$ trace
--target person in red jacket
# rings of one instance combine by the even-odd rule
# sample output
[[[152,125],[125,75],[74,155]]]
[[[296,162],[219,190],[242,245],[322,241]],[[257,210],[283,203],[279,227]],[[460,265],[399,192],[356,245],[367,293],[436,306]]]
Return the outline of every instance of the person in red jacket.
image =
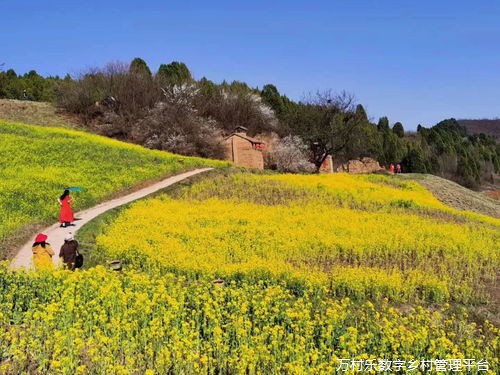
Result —
[[[391,163],[389,169],[390,173],[394,173],[395,167],[394,169],[394,165],[395,164]]]
[[[74,220],[74,213],[71,207],[72,198],[71,200],[69,189],[65,189],[63,193],[58,200],[60,206],[60,210],[59,221],[61,227],[66,227],[71,225]]]

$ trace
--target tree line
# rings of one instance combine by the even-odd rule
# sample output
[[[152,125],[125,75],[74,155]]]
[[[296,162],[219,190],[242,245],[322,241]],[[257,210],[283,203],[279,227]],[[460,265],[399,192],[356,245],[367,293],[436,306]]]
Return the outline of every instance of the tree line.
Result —
[[[152,148],[188,155],[216,158],[223,158],[222,138],[238,126],[247,127],[249,135],[275,134],[273,153],[268,158],[268,166],[284,171],[296,172],[318,170],[328,154],[338,163],[364,157],[374,157],[381,165],[400,164],[404,172],[432,173],[455,181],[469,187],[475,187],[493,178],[493,174],[500,172],[500,147],[493,137],[483,134],[468,135],[466,128],[453,119],[447,119],[429,128],[419,125],[416,132],[406,132],[401,122],[390,123],[387,117],[380,118],[377,123],[370,121],[365,110],[350,93],[327,91],[307,95],[302,101],[294,101],[279,92],[275,85],[267,84],[261,89],[249,87],[246,83],[238,81],[215,83],[206,78],[195,80],[185,63],[175,61],[161,66],[154,73],[143,59],[136,58],[129,64],[113,62],[102,68],[90,69],[76,77],[43,77],[32,71],[21,76],[10,70],[0,72],[0,98],[21,99],[27,95],[30,100],[54,102],[60,108],[78,115],[84,125],[93,131],[108,136],[140,144]]]
[[[63,80],[59,76],[50,77],[44,77],[39,75],[34,69],[23,75],[18,75],[12,68],[5,71],[0,71],[0,98],[7,99],[14,99],[52,102],[54,99],[54,87]],[[64,79],[67,80],[71,80],[71,78],[68,74]]]

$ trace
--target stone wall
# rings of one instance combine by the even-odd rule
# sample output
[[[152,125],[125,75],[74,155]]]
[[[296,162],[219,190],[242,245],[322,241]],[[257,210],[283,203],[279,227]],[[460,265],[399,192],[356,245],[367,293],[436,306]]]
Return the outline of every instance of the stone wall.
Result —
[[[347,163],[343,164],[337,168],[337,172],[346,172],[355,174],[368,173],[372,173],[383,169],[375,159],[365,157],[359,160],[349,160]]]

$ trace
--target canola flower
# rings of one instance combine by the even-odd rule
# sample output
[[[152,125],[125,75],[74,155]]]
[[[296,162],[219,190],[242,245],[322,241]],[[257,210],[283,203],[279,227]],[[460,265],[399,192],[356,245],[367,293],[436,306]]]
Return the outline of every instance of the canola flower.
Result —
[[[499,330],[490,324],[468,323],[464,312],[451,312],[448,304],[439,309],[416,307],[407,312],[397,310],[384,298],[376,304],[369,302],[358,303],[350,299],[323,298],[308,288],[300,298],[283,286],[243,282],[238,285],[234,281],[220,288],[202,280],[191,280],[171,273],[160,275],[125,271],[117,274],[100,266],[86,271],[14,272],[3,263],[0,270],[0,374],[221,374],[329,374],[336,373],[340,358],[401,360],[441,358],[472,358],[488,360],[491,375],[498,367]],[[417,370],[416,374],[429,373]]]
[[[325,204],[359,210],[387,210],[408,209],[423,215],[435,216],[439,214],[448,220],[481,222],[495,226],[500,226],[500,219],[465,211],[459,211],[445,205],[438,200],[427,190],[415,181],[402,180],[397,176],[388,176],[372,174],[368,175],[351,175],[343,173],[337,173],[333,175],[298,175],[284,174],[263,176],[244,174],[233,174],[229,180],[221,178],[203,182],[184,192],[190,197],[198,199],[206,199],[211,196],[226,199],[244,200],[261,204],[271,205],[275,204],[306,203],[312,199],[319,199]]]
[[[115,272],[100,266],[82,271],[11,271],[6,263],[0,263],[0,374],[335,374],[342,359],[401,361],[443,359],[488,361],[490,375],[499,372],[500,329],[487,321],[475,323],[461,304],[484,302],[481,286],[492,280],[500,262],[497,247],[499,233],[496,219],[454,211],[443,205],[418,184],[385,177],[336,175],[321,176],[261,175],[237,174],[212,178],[179,190],[172,196],[162,196],[136,203],[124,210],[97,240],[96,250],[102,259],[121,258],[125,264],[125,271]],[[213,284],[213,278],[224,278],[224,285]],[[432,374],[418,368],[412,374]],[[485,374],[474,369],[469,374]]]
[[[264,278],[285,281],[297,290],[308,284],[327,287],[330,296],[349,297],[357,300],[386,298],[398,302],[421,300],[431,302],[454,301],[466,303],[484,300],[483,290],[479,286],[494,279],[500,263],[498,245],[500,238],[499,225],[485,217],[465,218],[462,213],[449,210],[418,184],[409,181],[391,187],[389,178],[377,177],[383,184],[372,183],[364,177],[339,174],[327,176],[303,176],[283,175],[261,176],[238,174],[231,177],[220,177],[196,184],[178,193],[178,199],[162,197],[137,203],[121,214],[106,232],[97,239],[97,251],[105,257],[122,259],[132,266],[153,272],[173,272],[188,275],[235,279]],[[404,207],[392,202],[410,202]]]
[[[76,209],[83,209],[93,205],[117,191],[129,188],[140,182],[153,179],[203,165],[219,167],[228,165],[227,163],[180,156],[164,152],[150,150],[134,145],[82,132],[59,128],[41,127],[23,124],[0,121],[0,213],[2,217],[0,224],[0,241],[5,240],[23,227],[35,223],[46,223],[56,221],[59,209],[56,200],[65,186],[81,186],[85,189],[78,193],[74,204]]]

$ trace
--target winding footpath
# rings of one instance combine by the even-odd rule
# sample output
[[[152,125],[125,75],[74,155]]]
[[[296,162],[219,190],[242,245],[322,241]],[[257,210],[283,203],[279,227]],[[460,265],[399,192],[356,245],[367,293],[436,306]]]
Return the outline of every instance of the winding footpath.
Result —
[[[144,197],[167,187],[197,174],[205,172],[214,168],[203,168],[172,176],[125,196],[101,203],[88,209],[75,213],[75,217],[80,218],[74,223],[77,225],[66,228],[61,228],[58,223],[39,231],[39,233],[45,233],[48,237],[47,243],[50,243],[56,255],[52,259],[55,264],[59,265],[59,250],[64,242],[64,239],[68,233],[76,234],[79,228],[96,217],[105,212],[112,209]],[[33,269],[31,247],[36,234],[34,233],[31,240],[24,245],[19,251],[11,263],[11,268],[23,268]]]

